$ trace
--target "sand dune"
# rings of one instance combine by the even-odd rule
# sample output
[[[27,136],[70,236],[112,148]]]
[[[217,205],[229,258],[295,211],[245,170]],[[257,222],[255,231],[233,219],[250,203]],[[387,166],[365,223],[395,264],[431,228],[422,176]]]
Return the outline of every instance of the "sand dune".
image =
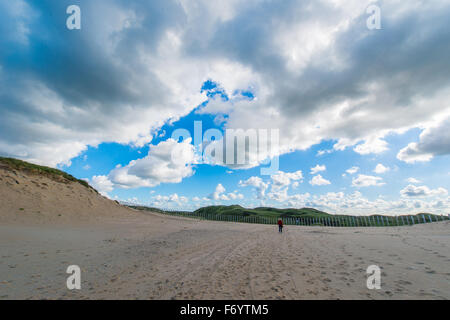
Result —
[[[100,220],[109,217],[124,217],[136,214],[136,212],[102,196],[93,189],[76,182],[68,180],[60,176],[29,173],[25,170],[17,170],[0,161],[0,222],[17,223],[61,223]]]
[[[204,221],[134,211],[105,198],[79,183],[37,176],[0,167],[0,299],[256,299],[450,299],[450,225],[448,221],[407,227],[373,228],[339,228],[288,226],[283,234],[278,234],[276,226]],[[367,266],[376,264],[382,269],[381,290],[370,290],[366,288]],[[81,290],[69,291],[66,286],[66,270],[69,265],[78,265],[81,269]]]

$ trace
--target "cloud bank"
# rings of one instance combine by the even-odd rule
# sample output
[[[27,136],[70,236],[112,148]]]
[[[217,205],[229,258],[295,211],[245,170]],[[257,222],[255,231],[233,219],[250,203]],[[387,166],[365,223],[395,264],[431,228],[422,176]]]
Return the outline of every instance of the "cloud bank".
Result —
[[[165,123],[186,115],[207,98],[200,91],[203,82],[210,79],[218,83],[231,98],[226,103],[206,105],[204,113],[225,114],[224,126],[228,128],[280,128],[280,154],[297,150],[304,150],[324,140],[335,140],[334,150],[349,148],[360,154],[382,153],[390,148],[384,138],[389,134],[415,128],[423,129],[420,141],[409,145],[399,152],[398,159],[409,162],[430,160],[433,156],[450,153],[449,126],[450,79],[448,18],[450,14],[450,2],[442,1],[381,1],[383,30],[367,30],[365,10],[371,1],[348,0],[300,1],[291,0],[282,2],[252,1],[179,0],[156,1],[118,0],[78,1],[82,11],[82,30],[70,31],[65,28],[65,10],[71,1],[3,1],[0,5],[0,113],[0,153],[49,165],[65,164],[91,146],[107,141],[141,146],[151,142],[154,132]],[[139,181],[123,181],[123,185],[153,183],[152,175]],[[241,90],[250,90],[256,99],[239,99]],[[120,169],[114,179],[120,180]]]

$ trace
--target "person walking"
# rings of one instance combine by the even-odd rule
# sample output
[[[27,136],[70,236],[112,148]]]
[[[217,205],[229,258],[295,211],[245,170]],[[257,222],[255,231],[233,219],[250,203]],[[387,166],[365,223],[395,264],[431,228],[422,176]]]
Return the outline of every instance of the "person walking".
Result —
[[[279,229],[279,233],[282,233],[283,231],[283,223],[282,219],[279,219],[278,222]]]

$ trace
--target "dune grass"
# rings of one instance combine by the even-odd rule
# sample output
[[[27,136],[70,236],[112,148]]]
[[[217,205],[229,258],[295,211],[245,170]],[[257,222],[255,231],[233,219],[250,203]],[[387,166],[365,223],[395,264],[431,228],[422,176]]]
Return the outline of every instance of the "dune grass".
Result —
[[[22,170],[30,174],[39,175],[43,175],[48,177],[52,179],[59,179],[63,178],[69,181],[77,182],[86,187],[87,188],[96,190],[90,186],[86,181],[78,179],[67,173],[63,171],[53,168],[34,164],[24,161],[12,158],[0,157],[0,162],[7,166],[8,168],[18,170]]]

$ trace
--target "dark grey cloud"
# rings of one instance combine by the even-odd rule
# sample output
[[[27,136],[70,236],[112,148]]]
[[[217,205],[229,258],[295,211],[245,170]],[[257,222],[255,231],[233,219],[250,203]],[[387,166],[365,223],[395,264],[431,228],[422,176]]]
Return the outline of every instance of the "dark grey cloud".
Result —
[[[450,155],[450,117],[437,125],[424,130],[421,135],[418,143],[415,142],[411,143],[400,151],[397,156],[398,159],[410,163],[428,161],[433,157],[439,155]]]
[[[68,161],[86,148],[105,141],[142,144],[151,140],[151,132],[169,119],[187,114],[203,100],[199,90],[203,81],[211,78],[221,84],[232,97],[233,90],[253,88],[257,100],[239,103],[239,108],[233,108],[233,97],[226,127],[257,128],[281,128],[281,152],[304,149],[324,139],[338,140],[340,149],[366,141],[356,150],[361,153],[378,152],[387,148],[381,139],[389,132],[416,127],[428,128],[436,125],[436,116],[449,106],[445,104],[450,95],[450,32],[448,28],[450,5],[447,1],[378,2],[382,10],[382,30],[367,30],[365,10],[370,1],[236,1],[122,1],[64,1],[3,2],[0,6],[0,143],[0,153],[54,165]],[[82,9],[82,29],[74,31],[65,27],[66,9],[69,4],[79,4]],[[432,155],[447,153],[448,145],[433,146]]]
[[[181,106],[174,102],[172,90],[154,73],[161,65],[153,66],[142,58],[140,52],[154,53],[168,28],[175,27],[184,19],[184,11],[176,1],[45,1],[19,2],[3,5],[1,20],[2,35],[0,39],[1,47],[6,49],[0,52],[0,111],[2,115],[0,122],[0,150],[2,154],[22,157],[54,165],[62,161],[67,161],[84,149],[86,145],[94,145],[104,141],[134,142],[150,134],[151,129],[161,125],[167,119],[184,114],[190,106]],[[66,7],[71,4],[80,4],[82,16],[82,30],[67,30],[66,25]],[[75,149],[66,155],[67,150],[64,146],[58,151],[60,143],[64,145],[73,143]],[[46,145],[55,147],[53,155],[46,156]]]

